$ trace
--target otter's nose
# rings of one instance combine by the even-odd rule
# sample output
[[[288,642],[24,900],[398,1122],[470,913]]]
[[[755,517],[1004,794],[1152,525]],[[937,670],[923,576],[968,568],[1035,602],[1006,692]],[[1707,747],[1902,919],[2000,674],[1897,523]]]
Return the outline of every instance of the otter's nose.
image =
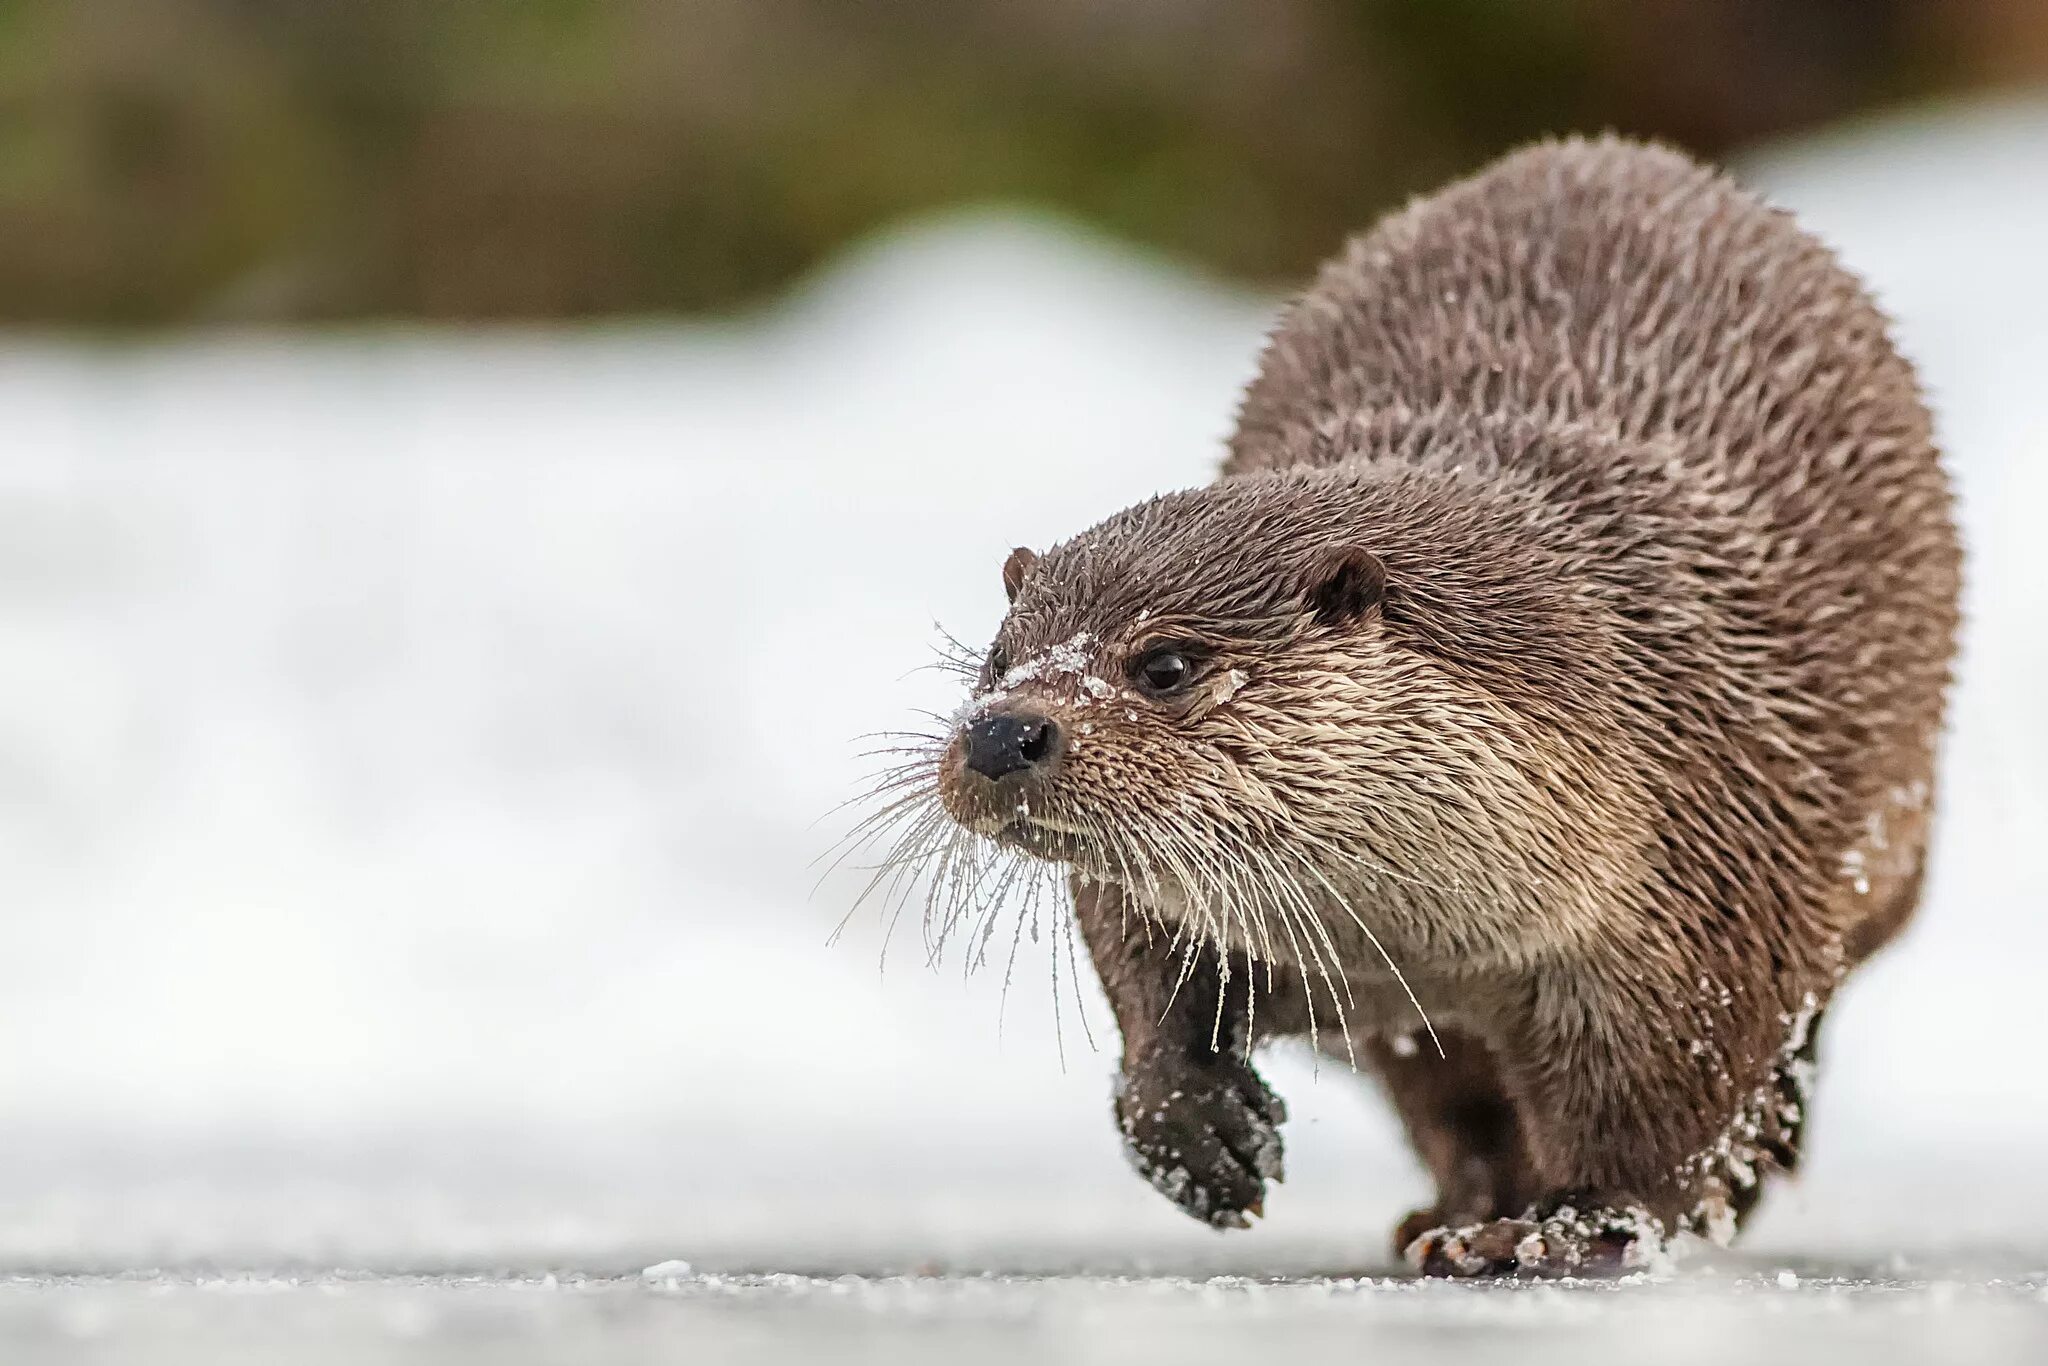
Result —
[[[1052,757],[1059,732],[1052,721],[1040,715],[999,712],[981,718],[968,727],[965,733],[965,763],[968,768],[988,779],[994,780],[1039,766]]]

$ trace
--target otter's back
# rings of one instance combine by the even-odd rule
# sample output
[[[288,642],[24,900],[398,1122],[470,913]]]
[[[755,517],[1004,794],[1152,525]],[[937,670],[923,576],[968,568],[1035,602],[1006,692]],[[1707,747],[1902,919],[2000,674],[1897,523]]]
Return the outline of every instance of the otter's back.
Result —
[[[1534,146],[1395,215],[1354,241],[1280,321],[1245,397],[1225,476],[1357,460],[1459,459],[1461,444],[1493,451],[1523,493],[1552,502],[1579,564],[1599,565],[1689,627],[1657,637],[1629,610],[1613,616],[1637,658],[1664,661],[1655,707],[1699,720],[1685,764],[1711,763],[1753,774],[1778,809],[1801,812],[1810,857],[1825,864],[1839,853],[1858,898],[1910,897],[1954,635],[1960,559],[1945,481],[1912,370],[1889,343],[1885,320],[1861,285],[1791,219],[1678,153],[1609,138]],[[1588,489],[1624,484],[1663,499],[1655,548],[1571,515]],[[1854,871],[1868,862],[1866,827],[1899,863],[1879,882]],[[1598,451],[1599,469],[1540,467],[1560,452]],[[1487,442],[1503,426],[1561,439]],[[1643,753],[1668,747],[1670,736],[1644,734]]]
[[[1855,470],[1818,468],[1847,441],[1928,450],[1930,429],[1910,371],[1889,344],[1884,319],[1857,282],[1786,214],[1766,206],[1719,174],[1671,150],[1609,138],[1536,145],[1409,207],[1353,241],[1279,323],[1244,401],[1226,473],[1349,459],[1342,430],[1364,414],[1404,412],[1469,420],[1490,415],[1592,423],[1622,438],[1676,438],[1684,459],[1721,466],[1730,479],[1766,484],[1855,475]],[[1932,459],[1918,482],[1945,498]]]

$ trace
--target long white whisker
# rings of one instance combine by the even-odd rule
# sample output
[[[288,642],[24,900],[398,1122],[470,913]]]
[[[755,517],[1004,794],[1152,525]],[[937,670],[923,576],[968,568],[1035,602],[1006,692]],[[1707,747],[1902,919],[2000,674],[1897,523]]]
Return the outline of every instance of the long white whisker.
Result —
[[[1378,937],[1357,913],[1348,900],[1338,893],[1318,868],[1304,858],[1303,863],[1321,880],[1331,893],[1333,900],[1343,909],[1380,955],[1422,1021],[1433,1046],[1442,1058],[1448,1057],[1443,1045],[1427,1014],[1406,978]]]

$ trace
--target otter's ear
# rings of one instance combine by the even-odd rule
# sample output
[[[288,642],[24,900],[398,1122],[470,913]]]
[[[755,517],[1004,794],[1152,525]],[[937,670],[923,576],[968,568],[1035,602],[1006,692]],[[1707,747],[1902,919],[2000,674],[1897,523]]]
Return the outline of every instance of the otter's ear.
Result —
[[[1020,546],[1012,550],[1002,567],[1002,580],[1007,597],[1011,602],[1015,601],[1024,579],[1038,562],[1038,555],[1028,548]]]
[[[1334,628],[1348,625],[1361,618],[1383,599],[1386,583],[1386,571],[1382,562],[1370,552],[1358,547],[1342,547],[1327,554],[1316,563],[1308,578],[1307,604],[1318,623]]]

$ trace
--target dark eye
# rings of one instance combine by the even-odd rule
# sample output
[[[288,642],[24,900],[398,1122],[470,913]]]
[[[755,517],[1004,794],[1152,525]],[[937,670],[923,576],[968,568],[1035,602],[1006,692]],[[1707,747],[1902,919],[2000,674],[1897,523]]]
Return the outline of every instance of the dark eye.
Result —
[[[1148,691],[1161,695],[1173,693],[1186,685],[1192,678],[1195,669],[1187,657],[1175,650],[1169,648],[1151,651],[1139,659],[1133,669],[1136,680]]]
[[[985,675],[991,683],[1000,681],[1010,668],[1008,652],[1000,645],[992,645],[985,658]]]

